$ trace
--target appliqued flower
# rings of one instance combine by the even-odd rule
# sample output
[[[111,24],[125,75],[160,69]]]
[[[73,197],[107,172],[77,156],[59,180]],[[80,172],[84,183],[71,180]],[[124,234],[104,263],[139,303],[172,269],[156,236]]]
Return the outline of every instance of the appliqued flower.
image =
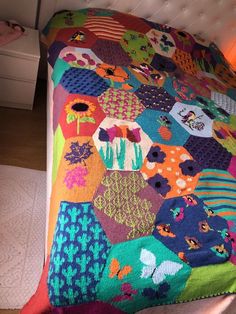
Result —
[[[147,156],[148,161],[151,162],[163,163],[165,159],[166,155],[163,151],[162,152],[159,146],[152,146]]]
[[[181,168],[182,172],[182,174],[188,176],[192,176],[192,177],[194,176],[201,171],[201,168],[196,161],[192,160],[185,160],[184,162],[180,163],[179,167]]]
[[[96,73],[100,76],[106,79],[110,79],[111,81],[123,83],[127,80],[129,79],[129,75],[120,67],[103,63],[104,64],[98,64],[97,68],[96,69]]]
[[[87,122],[91,123],[95,123],[95,118],[91,117],[96,108],[96,106],[92,103],[79,98],[75,98],[75,99],[66,104],[65,109],[67,116],[66,121],[67,119],[67,123],[71,123],[77,119],[77,133],[79,134],[80,127],[80,123],[84,123]]]
[[[171,231],[170,224],[159,224],[161,225],[157,225],[156,228],[160,235],[164,236],[165,237],[169,237],[173,238],[177,236]]]
[[[194,237],[185,236],[185,238],[184,238],[187,243],[189,246],[188,250],[189,249],[190,250],[194,249],[194,250],[198,249],[202,246],[196,238]]]
[[[76,61],[76,56],[75,55],[71,53],[67,53],[63,58],[63,60],[67,62],[71,62]]]
[[[86,53],[82,53],[80,57],[79,57],[72,53],[68,52],[69,53],[66,53],[62,59],[70,64],[75,67],[78,67],[90,69],[92,66],[93,68],[96,66],[96,62],[90,55]]]
[[[148,181],[148,182],[156,191],[158,193],[165,197],[166,195],[171,189],[170,185],[168,184],[168,180],[160,175],[161,174],[157,174],[154,176],[149,178]]]

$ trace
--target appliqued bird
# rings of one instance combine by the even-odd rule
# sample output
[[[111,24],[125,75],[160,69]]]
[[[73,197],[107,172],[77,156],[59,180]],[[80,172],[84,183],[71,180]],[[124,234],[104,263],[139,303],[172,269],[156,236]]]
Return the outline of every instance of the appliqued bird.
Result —
[[[81,31],[77,31],[77,32],[73,34],[73,35],[70,39],[69,41],[75,42],[79,42],[80,40],[80,42],[85,41],[85,33]]]
[[[227,250],[225,249],[224,244],[220,244],[222,245],[217,245],[212,247],[211,249],[218,257],[225,258],[229,256],[229,254]]]
[[[195,250],[201,248],[199,247],[203,247],[202,246],[198,240],[194,237],[185,236],[185,238],[184,238],[187,243],[189,246],[189,248],[187,249],[191,250]]]
[[[173,214],[173,216],[176,222],[182,221],[184,218],[184,207],[178,207],[174,209],[170,209],[170,210]]]
[[[157,225],[156,228],[160,235],[164,236],[165,237],[169,237],[173,238],[177,236],[171,231],[170,224],[159,224],[161,225]]]
[[[188,206],[193,206],[197,205],[197,202],[192,196],[188,195],[184,195],[186,196],[183,196],[183,200],[184,200],[188,208]]]

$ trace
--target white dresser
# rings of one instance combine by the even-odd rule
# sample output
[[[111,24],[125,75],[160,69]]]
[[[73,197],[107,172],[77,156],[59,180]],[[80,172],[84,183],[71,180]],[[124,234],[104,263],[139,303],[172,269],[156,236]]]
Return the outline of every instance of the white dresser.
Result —
[[[39,39],[39,32],[33,29],[25,28],[24,34],[16,40],[11,42],[8,44],[0,47],[0,106],[27,109],[32,109],[34,100],[35,89],[37,78],[38,68],[40,56]]]

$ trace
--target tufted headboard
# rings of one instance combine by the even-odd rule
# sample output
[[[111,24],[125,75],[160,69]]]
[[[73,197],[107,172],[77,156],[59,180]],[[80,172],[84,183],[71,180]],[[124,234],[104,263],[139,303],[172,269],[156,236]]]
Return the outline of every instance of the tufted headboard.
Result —
[[[232,61],[236,54],[236,0],[144,0],[59,0],[41,0],[39,20],[39,29],[43,28],[51,16],[56,12],[65,9],[72,10],[89,7],[106,8],[112,9],[136,15],[150,20],[156,22],[169,25],[179,29],[185,30],[193,34],[198,34],[202,37],[216,42],[220,48],[227,57],[232,56]]]

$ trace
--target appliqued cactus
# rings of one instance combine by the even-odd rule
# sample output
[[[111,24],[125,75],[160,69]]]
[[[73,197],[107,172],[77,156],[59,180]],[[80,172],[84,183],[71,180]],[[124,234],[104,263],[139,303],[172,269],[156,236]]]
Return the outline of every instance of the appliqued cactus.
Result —
[[[78,232],[79,231],[79,227],[73,224],[73,226],[72,224],[69,228],[68,226],[65,231],[69,234],[70,240],[70,241],[74,241],[75,240],[75,236]]]
[[[71,262],[72,263],[74,259],[75,254],[77,253],[79,249],[77,248],[79,247],[73,246],[75,245],[71,243],[69,246],[64,247],[64,252],[68,257],[68,262]]]
[[[89,217],[87,215],[83,215],[83,217],[78,219],[80,220],[79,221],[82,226],[82,231],[85,231],[86,232],[88,228],[88,226],[91,222],[91,218],[87,218]]]
[[[54,278],[50,280],[50,283],[54,290],[54,295],[56,296],[60,296],[60,289],[62,289],[62,286],[63,288],[65,282],[63,281],[65,280],[60,279],[59,276],[55,276]]]
[[[66,217],[64,216],[66,215],[61,215],[59,218],[60,226],[59,224],[60,231],[64,231],[64,227],[67,222],[68,222],[68,218]]]
[[[71,218],[71,222],[75,223],[78,216],[79,216],[80,212],[80,210],[75,207],[73,207],[68,210],[68,214],[69,214]]]
[[[72,279],[77,273],[77,269],[73,269],[71,265],[67,266],[69,267],[63,269],[62,272],[62,276],[63,274],[66,280],[66,284],[68,285],[72,285]]]
[[[63,234],[59,234],[56,238],[57,246],[58,244],[57,250],[60,251],[61,251],[62,245],[66,242],[67,238],[66,236],[63,236]]]
[[[53,262],[55,266],[55,273],[59,273],[60,269],[61,265],[62,266],[65,261],[65,260],[64,258],[59,255],[61,254],[57,254],[53,259]]]
[[[72,305],[76,303],[76,300],[79,295],[78,291],[74,291],[72,288],[67,289],[69,290],[63,292],[63,296],[67,299],[69,304]]]
[[[82,254],[81,256],[76,259],[77,264],[81,265],[80,266],[80,273],[85,273],[86,271],[87,265],[90,261],[91,260],[90,256],[86,256],[86,254]]]
[[[50,263],[48,277],[48,286],[50,301],[53,305],[61,306],[78,303],[88,302],[95,299],[96,293],[96,288],[110,249],[110,244],[101,226],[94,213],[91,203],[73,203],[63,202],[59,212],[57,226],[51,253]]]
[[[82,235],[77,238],[77,239],[81,244],[81,249],[82,251],[86,251],[87,249],[87,244],[90,243],[91,237],[86,235],[86,234],[83,233]]]

